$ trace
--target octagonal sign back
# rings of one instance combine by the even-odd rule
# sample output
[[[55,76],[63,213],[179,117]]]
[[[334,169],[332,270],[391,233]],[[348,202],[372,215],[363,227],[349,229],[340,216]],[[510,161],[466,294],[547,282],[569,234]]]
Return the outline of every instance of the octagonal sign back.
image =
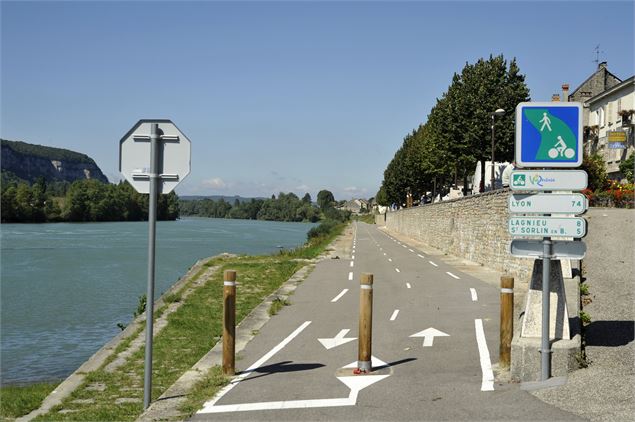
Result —
[[[123,137],[120,141],[119,170],[128,182],[140,193],[149,193],[150,181],[151,144],[150,142],[151,124],[157,123],[161,134],[159,144],[159,171],[160,177],[158,185],[158,193],[169,193],[190,173],[191,161],[191,141],[169,120],[148,120],[144,119],[135,124]]]

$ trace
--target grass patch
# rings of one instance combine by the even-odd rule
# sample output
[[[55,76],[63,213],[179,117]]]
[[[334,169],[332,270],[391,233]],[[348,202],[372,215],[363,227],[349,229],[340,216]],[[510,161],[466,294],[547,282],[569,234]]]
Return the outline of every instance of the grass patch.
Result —
[[[277,298],[274,298],[268,312],[269,315],[272,316],[276,315],[284,306],[288,306],[291,304],[287,299],[283,299],[279,297],[275,297]]]
[[[178,409],[185,414],[191,415],[202,407],[203,403],[212,397],[222,388],[230,382],[231,378],[223,375],[222,368],[219,366],[213,366],[208,372],[192,389],[186,400]]]
[[[584,311],[580,311],[579,315],[581,320],[584,325],[589,325],[591,322],[591,318],[589,314]]]
[[[308,259],[314,258],[324,251],[329,243],[343,230],[345,224],[339,223],[331,226],[329,231],[311,238],[304,247],[274,255],[260,256],[219,257],[209,260],[187,285],[197,280],[209,267],[218,266],[218,270],[184,299],[181,291],[164,297],[165,306],[156,313],[157,317],[168,303],[181,302],[181,306],[167,317],[168,325],[154,338],[152,400],[156,399],[215,345],[222,335],[223,304],[223,271],[229,269],[236,270],[239,284],[236,300],[236,319],[239,323],[258,305],[275,291],[298,270],[306,264],[301,258]],[[106,420],[128,421],[135,420],[142,412],[144,357],[144,347],[129,356],[127,361],[113,372],[106,372],[103,368],[117,356],[111,356],[101,368],[88,374],[83,384],[58,406],[35,420],[76,420],[87,421]],[[184,408],[189,412],[193,412],[219,388],[226,383],[213,369],[201,383],[205,392],[194,389]],[[127,346],[137,336],[132,336],[123,342]],[[140,298],[138,311],[146,304]],[[121,345],[117,349],[118,353],[126,349]],[[289,303],[281,300],[280,308]],[[117,405],[117,399],[125,399]],[[139,327],[138,334],[144,327]],[[95,389],[96,384],[102,389]]]
[[[44,398],[50,394],[59,384],[58,381],[54,383],[37,383],[28,385],[10,386],[5,386],[0,388],[0,419],[4,420],[13,419],[27,414],[39,407]]]
[[[369,224],[375,224],[375,215],[371,213],[370,213],[358,215],[353,216],[354,220],[363,222]]]

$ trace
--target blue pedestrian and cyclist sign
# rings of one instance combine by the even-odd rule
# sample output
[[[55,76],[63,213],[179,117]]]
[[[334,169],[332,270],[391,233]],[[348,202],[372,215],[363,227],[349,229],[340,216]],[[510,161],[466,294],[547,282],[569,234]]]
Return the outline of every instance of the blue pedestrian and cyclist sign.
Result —
[[[550,102],[527,102],[518,104],[516,111],[516,163],[521,167],[545,167],[556,168],[579,167],[582,163],[583,154],[582,139],[582,107],[581,103],[569,102],[558,103]]]

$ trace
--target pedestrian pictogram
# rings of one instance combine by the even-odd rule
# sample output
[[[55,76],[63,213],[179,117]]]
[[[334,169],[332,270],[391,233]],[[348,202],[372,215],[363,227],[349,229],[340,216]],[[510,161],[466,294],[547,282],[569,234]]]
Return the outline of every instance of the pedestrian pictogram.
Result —
[[[516,110],[517,115],[516,140],[516,161],[520,167],[578,167],[582,161],[582,107],[580,103],[520,103]]]

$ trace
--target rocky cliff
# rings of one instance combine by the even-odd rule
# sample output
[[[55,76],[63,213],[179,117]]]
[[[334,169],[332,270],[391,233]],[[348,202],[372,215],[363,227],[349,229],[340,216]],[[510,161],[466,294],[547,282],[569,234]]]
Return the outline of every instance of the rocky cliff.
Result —
[[[79,179],[95,179],[108,184],[107,179],[93,159],[84,154],[64,149],[36,145],[22,142],[1,139],[1,166],[2,172],[9,172],[20,178],[32,183],[39,177],[43,177],[48,181],[65,181],[72,182]]]

